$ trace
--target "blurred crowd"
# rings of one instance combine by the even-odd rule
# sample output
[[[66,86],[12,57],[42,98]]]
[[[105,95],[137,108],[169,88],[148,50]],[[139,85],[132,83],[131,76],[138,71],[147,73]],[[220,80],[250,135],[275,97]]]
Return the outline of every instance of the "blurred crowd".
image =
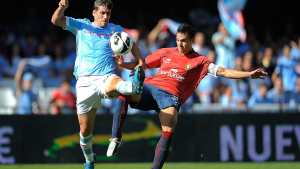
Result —
[[[264,37],[257,37],[252,26],[246,24],[247,39],[243,43],[237,39],[231,37],[225,27],[216,16],[210,16],[200,9],[189,12],[190,24],[194,26],[196,34],[193,49],[197,52],[224,68],[235,69],[245,71],[252,71],[258,68],[267,72],[268,76],[264,79],[255,80],[251,79],[227,79],[220,77],[207,76],[203,79],[194,93],[181,108],[181,113],[191,113],[191,108],[194,103],[209,104],[219,104],[225,107],[237,107],[244,104],[249,108],[261,103],[275,103],[282,104],[286,103],[297,105],[300,101],[300,38],[293,30],[292,25],[287,25],[284,34],[274,38],[270,28],[263,29]],[[1,25],[0,30],[0,88],[10,87],[3,84],[5,79],[14,79],[14,93],[17,100],[17,114],[76,114],[76,100],[74,88],[77,82],[73,74],[73,70],[76,57],[76,37],[68,31],[63,32],[65,36],[60,37],[58,28],[51,24],[44,24],[43,30],[37,35],[33,28],[34,24],[21,24],[22,29],[18,29],[15,25],[6,23]],[[144,57],[158,49],[176,46],[175,35],[177,26],[180,22],[165,18],[159,20],[154,28],[148,28],[141,23],[135,28],[124,28],[140,48]],[[39,80],[40,89],[51,88],[51,99],[43,100],[39,99],[39,91],[34,89],[34,80]],[[104,100],[99,113],[112,113],[116,101]],[[116,74],[128,81],[129,77],[130,71],[117,67]],[[146,70],[146,76],[150,77],[155,75],[159,69]],[[133,57],[130,53],[124,56],[125,61],[133,61]],[[132,110],[133,113],[145,113]],[[197,18],[201,15],[202,19]]]

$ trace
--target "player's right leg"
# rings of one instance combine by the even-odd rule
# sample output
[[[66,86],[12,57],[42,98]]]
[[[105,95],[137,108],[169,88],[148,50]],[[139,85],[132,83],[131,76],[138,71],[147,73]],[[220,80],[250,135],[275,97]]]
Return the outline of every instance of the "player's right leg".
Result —
[[[86,162],[84,165],[86,168],[87,169],[94,169],[94,165],[97,158],[96,154],[93,153],[92,145],[93,141],[92,130],[93,132],[95,118],[97,109],[96,108],[92,108],[89,112],[82,114],[78,114],[78,118],[80,127],[80,134],[79,132],[80,140],[80,145],[84,155]]]
[[[94,123],[97,109],[101,107],[101,100],[100,96],[104,96],[101,92],[96,90],[104,86],[104,83],[98,83],[105,80],[106,76],[89,76],[87,77],[79,77],[76,84],[76,103],[79,124],[80,126],[80,134],[79,132],[80,140],[80,145],[84,155],[86,162],[84,165],[86,169],[94,169],[95,162],[97,158],[93,151],[92,147],[93,139],[92,132],[94,127]]]

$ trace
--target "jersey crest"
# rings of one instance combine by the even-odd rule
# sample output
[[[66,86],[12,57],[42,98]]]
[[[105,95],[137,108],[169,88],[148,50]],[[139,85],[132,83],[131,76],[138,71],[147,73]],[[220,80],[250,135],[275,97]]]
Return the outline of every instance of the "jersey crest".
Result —
[[[191,68],[191,63],[187,63],[185,66],[186,70],[190,70]]]

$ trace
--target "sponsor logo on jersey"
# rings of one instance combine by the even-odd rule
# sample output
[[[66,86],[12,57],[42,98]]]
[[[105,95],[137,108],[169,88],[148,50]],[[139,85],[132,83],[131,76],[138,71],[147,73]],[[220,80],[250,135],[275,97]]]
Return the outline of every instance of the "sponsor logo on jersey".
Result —
[[[185,66],[186,70],[190,70],[191,68],[191,63],[187,63]]]
[[[166,58],[165,63],[170,63],[171,59],[167,59]]]
[[[166,76],[171,77],[177,80],[182,81],[185,79],[182,75],[177,74],[178,70],[179,69],[170,69],[170,71],[167,71],[161,70],[161,74],[164,75],[168,75]]]
[[[101,33],[93,32],[86,30],[84,30],[84,33],[93,34],[94,35],[106,37],[111,37],[111,34],[105,34]]]
[[[110,30],[112,31],[112,35],[113,34],[116,28],[113,26],[111,26]]]

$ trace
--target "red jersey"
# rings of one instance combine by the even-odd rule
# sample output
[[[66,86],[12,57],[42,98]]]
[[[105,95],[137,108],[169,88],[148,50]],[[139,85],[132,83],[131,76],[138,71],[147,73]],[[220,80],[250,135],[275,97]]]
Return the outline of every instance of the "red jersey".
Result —
[[[212,62],[205,57],[193,52],[187,55],[184,55],[178,52],[178,47],[172,48],[166,48],[160,49],[152,53],[146,57],[145,62],[149,68],[156,68],[160,67],[157,75],[145,79],[144,83],[151,84],[164,90],[172,94],[177,96],[180,100],[181,106],[189,98],[197,87],[201,80],[207,75],[209,66]]]

